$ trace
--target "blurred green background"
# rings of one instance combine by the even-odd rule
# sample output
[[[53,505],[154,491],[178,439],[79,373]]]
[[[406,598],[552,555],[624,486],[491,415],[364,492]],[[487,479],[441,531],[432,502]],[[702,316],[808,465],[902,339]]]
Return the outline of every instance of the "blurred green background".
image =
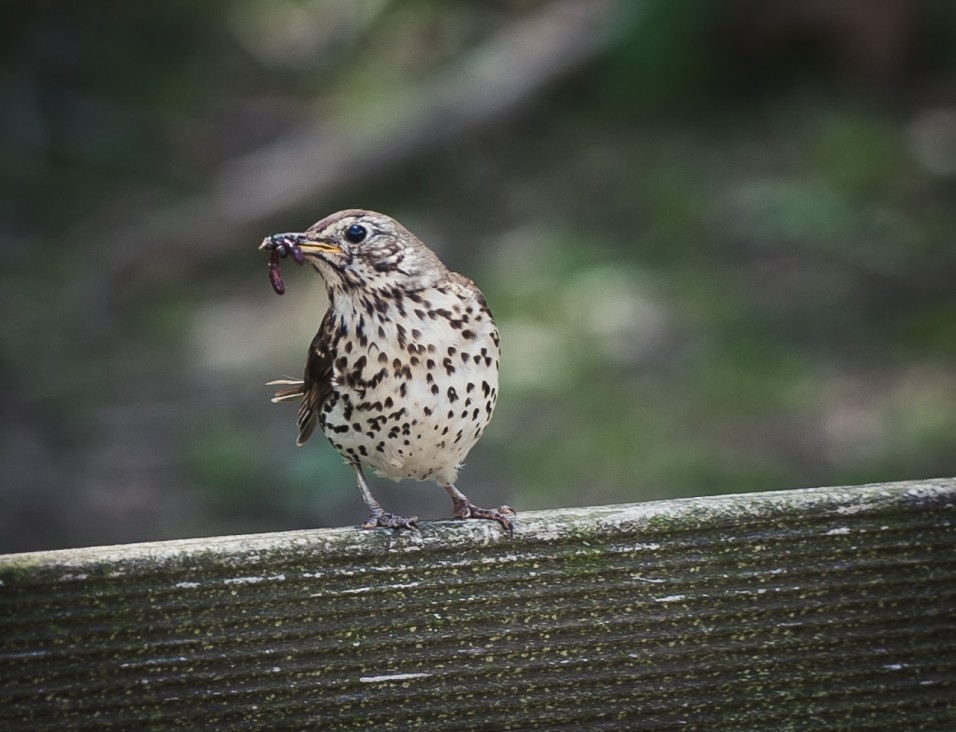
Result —
[[[459,3],[418,0],[259,0],[147,3],[38,1],[0,6],[0,181],[0,304],[0,552],[359,523],[365,516],[349,470],[321,437],[295,448],[294,407],[270,404],[267,379],[298,374],[325,304],[322,283],[312,271],[285,266],[286,296],[272,294],[258,243],[268,233],[302,229],[339,208],[359,206],[391,213],[482,287],[498,320],[503,338],[503,381],[497,414],[458,483],[480,505],[513,504],[518,510],[956,474],[956,3],[907,1],[505,0]],[[388,508],[434,518],[450,515],[448,498],[432,484],[375,482],[373,490]]]

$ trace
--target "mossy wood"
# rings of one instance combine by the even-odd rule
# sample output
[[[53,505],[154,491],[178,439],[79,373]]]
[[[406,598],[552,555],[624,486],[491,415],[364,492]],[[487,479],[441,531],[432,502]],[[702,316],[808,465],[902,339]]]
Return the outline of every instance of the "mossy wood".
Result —
[[[436,730],[705,728],[718,729],[956,729],[956,480],[948,480],[754,494],[521,514],[513,541],[491,522],[425,522],[420,534],[345,528],[0,556],[0,730],[217,729],[317,729]]]

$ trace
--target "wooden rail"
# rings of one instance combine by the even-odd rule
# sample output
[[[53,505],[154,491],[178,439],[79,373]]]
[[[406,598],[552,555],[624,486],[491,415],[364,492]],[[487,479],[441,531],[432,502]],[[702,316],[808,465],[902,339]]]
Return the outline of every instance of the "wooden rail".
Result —
[[[5,730],[308,730],[688,729],[956,729],[956,478],[928,481],[729,496],[523,513],[512,541],[489,522],[424,522],[420,534],[343,528],[0,556],[0,729]]]

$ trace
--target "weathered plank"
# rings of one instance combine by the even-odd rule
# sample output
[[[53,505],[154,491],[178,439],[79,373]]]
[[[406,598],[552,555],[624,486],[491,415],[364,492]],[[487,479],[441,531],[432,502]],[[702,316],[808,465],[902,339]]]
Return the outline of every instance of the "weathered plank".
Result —
[[[612,729],[700,727],[728,729],[953,729],[956,708],[956,479],[730,496],[523,514],[513,541],[488,522],[425,522],[420,534],[334,529],[0,556],[0,730],[215,729]]]

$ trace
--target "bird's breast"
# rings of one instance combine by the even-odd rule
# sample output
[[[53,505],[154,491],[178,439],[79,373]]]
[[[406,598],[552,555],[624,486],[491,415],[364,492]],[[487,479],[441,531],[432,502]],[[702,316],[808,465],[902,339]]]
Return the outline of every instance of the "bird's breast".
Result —
[[[495,323],[480,297],[464,298],[440,292],[414,294],[371,301],[366,294],[345,304],[333,304],[337,325],[333,348],[333,394],[319,420],[324,432],[345,458],[365,463],[388,477],[446,480],[453,482],[458,466],[479,438],[492,416],[498,393],[499,346]]]

